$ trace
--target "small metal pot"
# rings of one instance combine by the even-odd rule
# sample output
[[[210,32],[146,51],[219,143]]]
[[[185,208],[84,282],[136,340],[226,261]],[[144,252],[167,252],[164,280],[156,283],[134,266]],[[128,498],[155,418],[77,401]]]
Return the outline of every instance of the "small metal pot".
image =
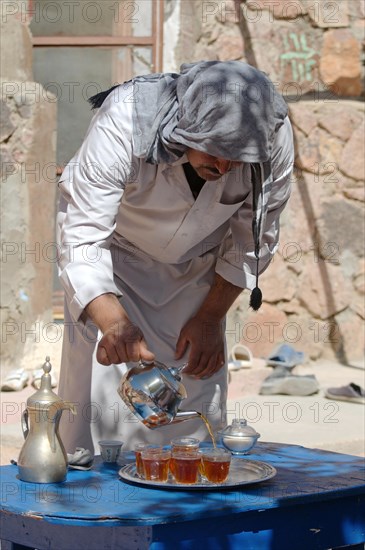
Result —
[[[161,426],[179,422],[201,416],[195,411],[180,411],[179,408],[181,403],[187,396],[185,388],[181,381],[180,372],[187,364],[177,367],[169,367],[157,361],[149,363],[140,361],[138,365],[130,369],[122,378],[118,389],[118,393],[129,408],[138,419],[145,425],[152,430]]]

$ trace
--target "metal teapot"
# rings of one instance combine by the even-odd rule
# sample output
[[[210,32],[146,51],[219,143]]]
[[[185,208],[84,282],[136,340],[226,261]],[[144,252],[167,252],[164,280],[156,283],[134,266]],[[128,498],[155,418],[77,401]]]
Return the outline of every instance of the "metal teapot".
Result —
[[[122,378],[118,389],[118,393],[129,408],[142,423],[152,430],[161,426],[179,422],[201,416],[197,411],[179,411],[180,404],[187,396],[185,388],[181,381],[180,372],[187,365],[185,364],[179,367],[168,367],[160,362],[156,361],[150,363],[139,361],[138,365],[131,368]]]
[[[22,427],[25,440],[18,459],[19,478],[24,481],[40,483],[53,483],[65,481],[67,470],[67,456],[58,432],[60,419],[63,410],[70,410],[72,414],[76,414],[75,408],[73,404],[63,401],[57,394],[52,391],[50,371],[52,367],[49,358],[48,356],[43,367],[44,373],[41,378],[41,384],[39,390],[27,399],[27,407],[22,416]]]

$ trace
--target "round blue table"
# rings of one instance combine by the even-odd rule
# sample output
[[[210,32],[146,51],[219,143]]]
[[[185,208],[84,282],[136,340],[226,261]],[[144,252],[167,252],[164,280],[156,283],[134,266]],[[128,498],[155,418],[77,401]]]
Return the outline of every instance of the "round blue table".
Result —
[[[365,533],[365,466],[363,458],[291,445],[261,442],[246,458],[268,462],[277,469],[277,475],[272,479],[256,484],[243,486],[238,490],[163,490],[132,485],[120,480],[118,474],[119,466],[109,466],[96,460],[91,471],[69,470],[66,482],[59,484],[37,484],[23,482],[17,479],[18,469],[13,465],[0,467],[2,496],[1,517],[1,550],[20,550],[27,548],[42,550],[181,550],[193,549],[224,550],[310,550],[334,548],[347,545],[357,549],[364,549]]]

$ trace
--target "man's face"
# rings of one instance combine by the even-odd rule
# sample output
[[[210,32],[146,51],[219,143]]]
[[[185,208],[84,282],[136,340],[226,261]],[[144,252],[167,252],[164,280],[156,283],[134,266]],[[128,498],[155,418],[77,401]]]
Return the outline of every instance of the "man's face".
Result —
[[[189,162],[199,176],[205,180],[215,181],[235,167],[241,165],[242,163],[238,161],[232,161],[223,159],[189,148],[186,152],[187,157]]]

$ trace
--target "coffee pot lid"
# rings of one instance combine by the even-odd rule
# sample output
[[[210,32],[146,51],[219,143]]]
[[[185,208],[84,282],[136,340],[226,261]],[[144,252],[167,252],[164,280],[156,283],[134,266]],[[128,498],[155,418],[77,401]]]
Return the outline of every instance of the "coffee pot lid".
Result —
[[[52,368],[50,361],[50,357],[48,355],[45,359],[45,362],[42,367],[44,373],[41,377],[41,381],[40,388],[33,394],[27,399],[27,406],[38,406],[47,407],[57,402],[61,402],[63,400],[52,390],[51,377],[50,372]]]

